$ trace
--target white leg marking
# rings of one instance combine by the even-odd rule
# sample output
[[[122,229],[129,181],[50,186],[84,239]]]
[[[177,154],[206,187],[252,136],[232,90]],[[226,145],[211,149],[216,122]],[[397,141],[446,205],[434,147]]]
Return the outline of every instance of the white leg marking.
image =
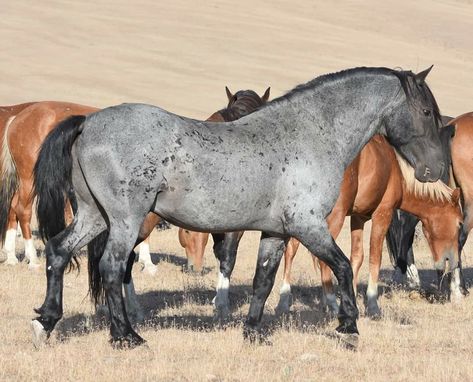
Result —
[[[276,308],[276,312],[278,315],[290,312],[290,308],[292,304],[292,299],[291,286],[288,282],[284,280],[282,285],[280,289],[280,298],[278,304]]]
[[[139,262],[143,265],[143,269],[141,270],[145,271],[151,275],[155,275],[157,271],[157,267],[153,263],[151,259],[150,252],[150,248],[148,243],[146,242],[142,242],[139,246]]]
[[[25,257],[29,263],[29,269],[36,269],[40,267],[39,259],[38,259],[36,250],[34,246],[33,239],[29,239],[25,240]]]
[[[410,264],[407,268],[406,276],[409,287],[414,288],[419,288],[420,286],[420,279],[417,268],[414,264]]]
[[[453,272],[451,279],[450,288],[450,292],[451,292],[450,296],[451,302],[456,303],[458,303],[462,301],[464,296],[463,295],[460,288],[460,272],[459,268],[456,268]]]
[[[44,346],[46,342],[48,337],[46,332],[44,328],[40,322],[36,320],[31,321],[32,335],[32,339],[34,347],[38,349]]]
[[[15,245],[17,229],[9,229],[6,233],[5,240],[4,249],[7,255],[7,259],[6,263],[10,265],[14,265],[18,263],[18,259],[16,257],[16,247]]]
[[[144,322],[144,315],[141,306],[138,301],[134,286],[133,280],[132,278],[129,284],[123,284],[125,295],[125,299],[126,309],[129,319],[136,323]]]
[[[216,310],[217,315],[224,317],[228,316],[230,314],[229,301],[229,292],[230,280],[224,276],[221,272],[219,272],[216,291],[216,295],[213,301],[214,306]]]

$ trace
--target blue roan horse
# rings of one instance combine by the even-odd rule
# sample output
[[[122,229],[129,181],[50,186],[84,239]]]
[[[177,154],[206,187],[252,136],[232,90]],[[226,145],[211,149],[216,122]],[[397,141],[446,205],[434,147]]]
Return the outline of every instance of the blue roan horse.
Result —
[[[273,286],[275,274],[289,236],[295,237],[330,266],[338,280],[341,296],[337,334],[350,342],[356,342],[358,310],[353,289],[350,263],[331,237],[325,219],[335,203],[345,168],[375,133],[383,133],[414,168],[418,181],[437,181],[444,167],[443,154],[438,135],[439,113],[435,99],[424,81],[430,69],[418,74],[384,68],[357,68],[319,77],[270,102],[254,113],[230,123],[208,123],[177,116],[152,105],[125,104],[105,109],[87,117],[78,116],[65,120],[49,135],[42,147],[35,171],[35,181],[40,229],[44,236],[51,238],[46,245],[47,267],[47,296],[32,324],[35,344],[44,342],[62,315],[63,274],[74,253],[108,228],[109,236],[99,267],[111,318],[111,337],[115,344],[133,346],[144,341],[132,328],[125,309],[122,288],[128,257],[138,239],[141,224],[148,213],[153,212],[182,228],[207,232],[254,230],[262,231],[251,303],[243,334],[250,341],[260,339],[260,323],[265,302]],[[62,213],[65,197],[73,186],[78,208],[72,224],[66,228],[57,226],[55,218]]]

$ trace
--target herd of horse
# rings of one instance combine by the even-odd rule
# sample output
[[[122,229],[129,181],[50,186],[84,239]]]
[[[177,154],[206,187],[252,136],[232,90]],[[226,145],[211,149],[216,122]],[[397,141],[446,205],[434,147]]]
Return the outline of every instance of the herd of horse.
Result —
[[[363,225],[372,219],[369,254],[369,276],[366,297],[366,315],[375,319],[382,315],[377,299],[383,240],[387,234],[390,256],[403,273],[415,269],[411,247],[416,224],[420,219],[440,281],[448,274],[450,299],[459,299],[467,292],[461,268],[460,253],[473,223],[473,174],[470,170],[473,124],[473,113],[453,119],[441,115],[434,97],[425,80],[431,68],[419,73],[383,68],[356,68],[318,77],[269,102],[269,87],[261,97],[251,89],[233,93],[227,88],[228,105],[204,121],[185,118],[151,105],[125,104],[104,109],[62,102],[36,102],[0,108],[1,166],[0,201],[0,236],[4,242],[0,261],[17,264],[15,245],[18,221],[25,241],[25,257],[31,269],[41,266],[32,240],[31,223],[34,199],[40,235],[45,242],[47,288],[45,300],[32,323],[33,343],[40,348],[63,315],[63,279],[65,270],[79,250],[87,245],[90,295],[96,304],[108,304],[113,345],[131,347],[145,342],[132,327],[130,316],[139,321],[143,317],[134,289],[131,273],[136,257],[134,247],[140,246],[139,260],[151,274],[156,270],[150,258],[148,237],[156,225],[167,221],[179,227],[179,241],[186,251],[189,270],[201,271],[208,238],[212,234],[219,272],[214,304],[218,315],[226,316],[230,313],[228,291],[240,240],[245,230],[262,231],[249,311],[244,327],[244,338],[252,342],[266,342],[261,326],[264,305],[273,285],[280,261],[284,254],[284,277],[277,311],[288,312],[291,304],[291,266],[300,242],[313,254],[314,266],[320,268],[324,302],[331,313],[338,316],[337,338],[352,349],[358,342],[356,291],[360,266],[363,261]],[[346,216],[351,217],[351,255],[348,259],[335,242]],[[333,286],[332,272],[338,280],[338,299]]]

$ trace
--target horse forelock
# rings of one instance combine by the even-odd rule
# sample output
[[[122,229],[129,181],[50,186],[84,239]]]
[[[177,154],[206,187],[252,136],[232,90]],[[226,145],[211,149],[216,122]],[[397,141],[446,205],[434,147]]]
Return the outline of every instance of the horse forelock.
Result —
[[[440,180],[433,182],[424,183],[419,181],[415,178],[415,171],[413,167],[395,150],[396,157],[405,183],[407,192],[413,194],[417,197],[428,199],[435,202],[452,202],[452,197],[453,189]]]

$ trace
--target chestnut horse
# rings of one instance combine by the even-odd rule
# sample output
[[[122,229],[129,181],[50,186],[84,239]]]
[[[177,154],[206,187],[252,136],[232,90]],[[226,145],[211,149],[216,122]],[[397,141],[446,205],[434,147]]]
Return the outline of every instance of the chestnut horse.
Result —
[[[381,136],[375,136],[364,148],[345,173],[340,195],[332,212],[327,219],[331,234],[335,238],[339,235],[346,216],[351,216],[351,263],[354,275],[354,287],[356,291],[359,270],[363,261],[363,228],[366,221],[371,219],[372,223],[370,240],[369,273],[366,313],[370,318],[378,318],[381,313],[377,302],[378,292],[378,282],[384,238],[389,227],[393,213],[396,208],[409,212],[419,217],[423,224],[423,229],[431,250],[436,269],[445,269],[445,263],[456,263],[458,248],[459,229],[462,219],[461,209],[459,203],[460,189],[452,190],[441,181],[427,184],[416,181],[413,175],[413,170]],[[292,263],[299,244],[296,239],[291,239],[285,254],[285,263],[284,278],[280,293],[279,312],[288,311],[290,302],[290,275]],[[319,261],[325,301],[332,312],[337,313],[338,307],[333,289],[331,272],[327,265]],[[443,135],[452,133],[444,129]],[[317,262],[313,256],[315,266]]]
[[[473,161],[473,112],[469,112],[448,121],[449,125],[454,128],[455,134],[450,143],[453,178],[461,190],[461,197],[464,221],[460,231],[459,246],[460,265],[459,272],[461,275],[461,258],[460,254],[466,242],[469,233],[473,227],[473,173],[472,169]],[[395,264],[402,273],[409,275],[409,271],[416,274],[412,249],[415,225],[417,222],[415,218],[403,214],[402,219],[397,217],[393,220],[390,230],[393,235],[388,238],[388,248]],[[461,276],[461,281],[457,279],[461,286],[463,294],[468,293],[464,279]],[[413,280],[418,285],[419,281]]]
[[[18,261],[15,254],[15,240],[17,228],[17,221],[19,221],[25,243],[25,256],[30,268],[37,268],[39,263],[32,237],[31,222],[33,201],[32,196],[33,179],[32,175],[37,156],[42,143],[47,135],[56,125],[60,121],[74,114],[89,114],[99,109],[86,106],[61,102],[38,102],[16,106],[17,111],[6,125],[2,134],[4,138],[1,150],[1,170],[0,196],[0,236],[4,242],[4,250],[6,251],[8,264],[16,264]]]
[[[15,256],[15,244],[17,229],[17,223],[19,220],[25,240],[25,252],[27,259],[30,254],[29,250],[32,245],[31,235],[28,231],[29,227],[28,211],[26,211],[16,204],[11,210],[0,210],[0,225],[5,227],[8,223],[9,233],[6,238],[2,234],[2,241],[3,247],[0,253],[0,262],[7,262],[7,264],[14,264],[18,262]],[[9,106],[0,106],[0,134],[2,155],[0,155],[0,165],[2,182],[0,188],[0,203],[4,201],[8,196],[8,190],[14,185],[6,181],[6,175],[11,169],[11,163],[8,148],[7,150],[8,140],[7,133],[11,124],[19,113],[35,103],[33,102]]]

